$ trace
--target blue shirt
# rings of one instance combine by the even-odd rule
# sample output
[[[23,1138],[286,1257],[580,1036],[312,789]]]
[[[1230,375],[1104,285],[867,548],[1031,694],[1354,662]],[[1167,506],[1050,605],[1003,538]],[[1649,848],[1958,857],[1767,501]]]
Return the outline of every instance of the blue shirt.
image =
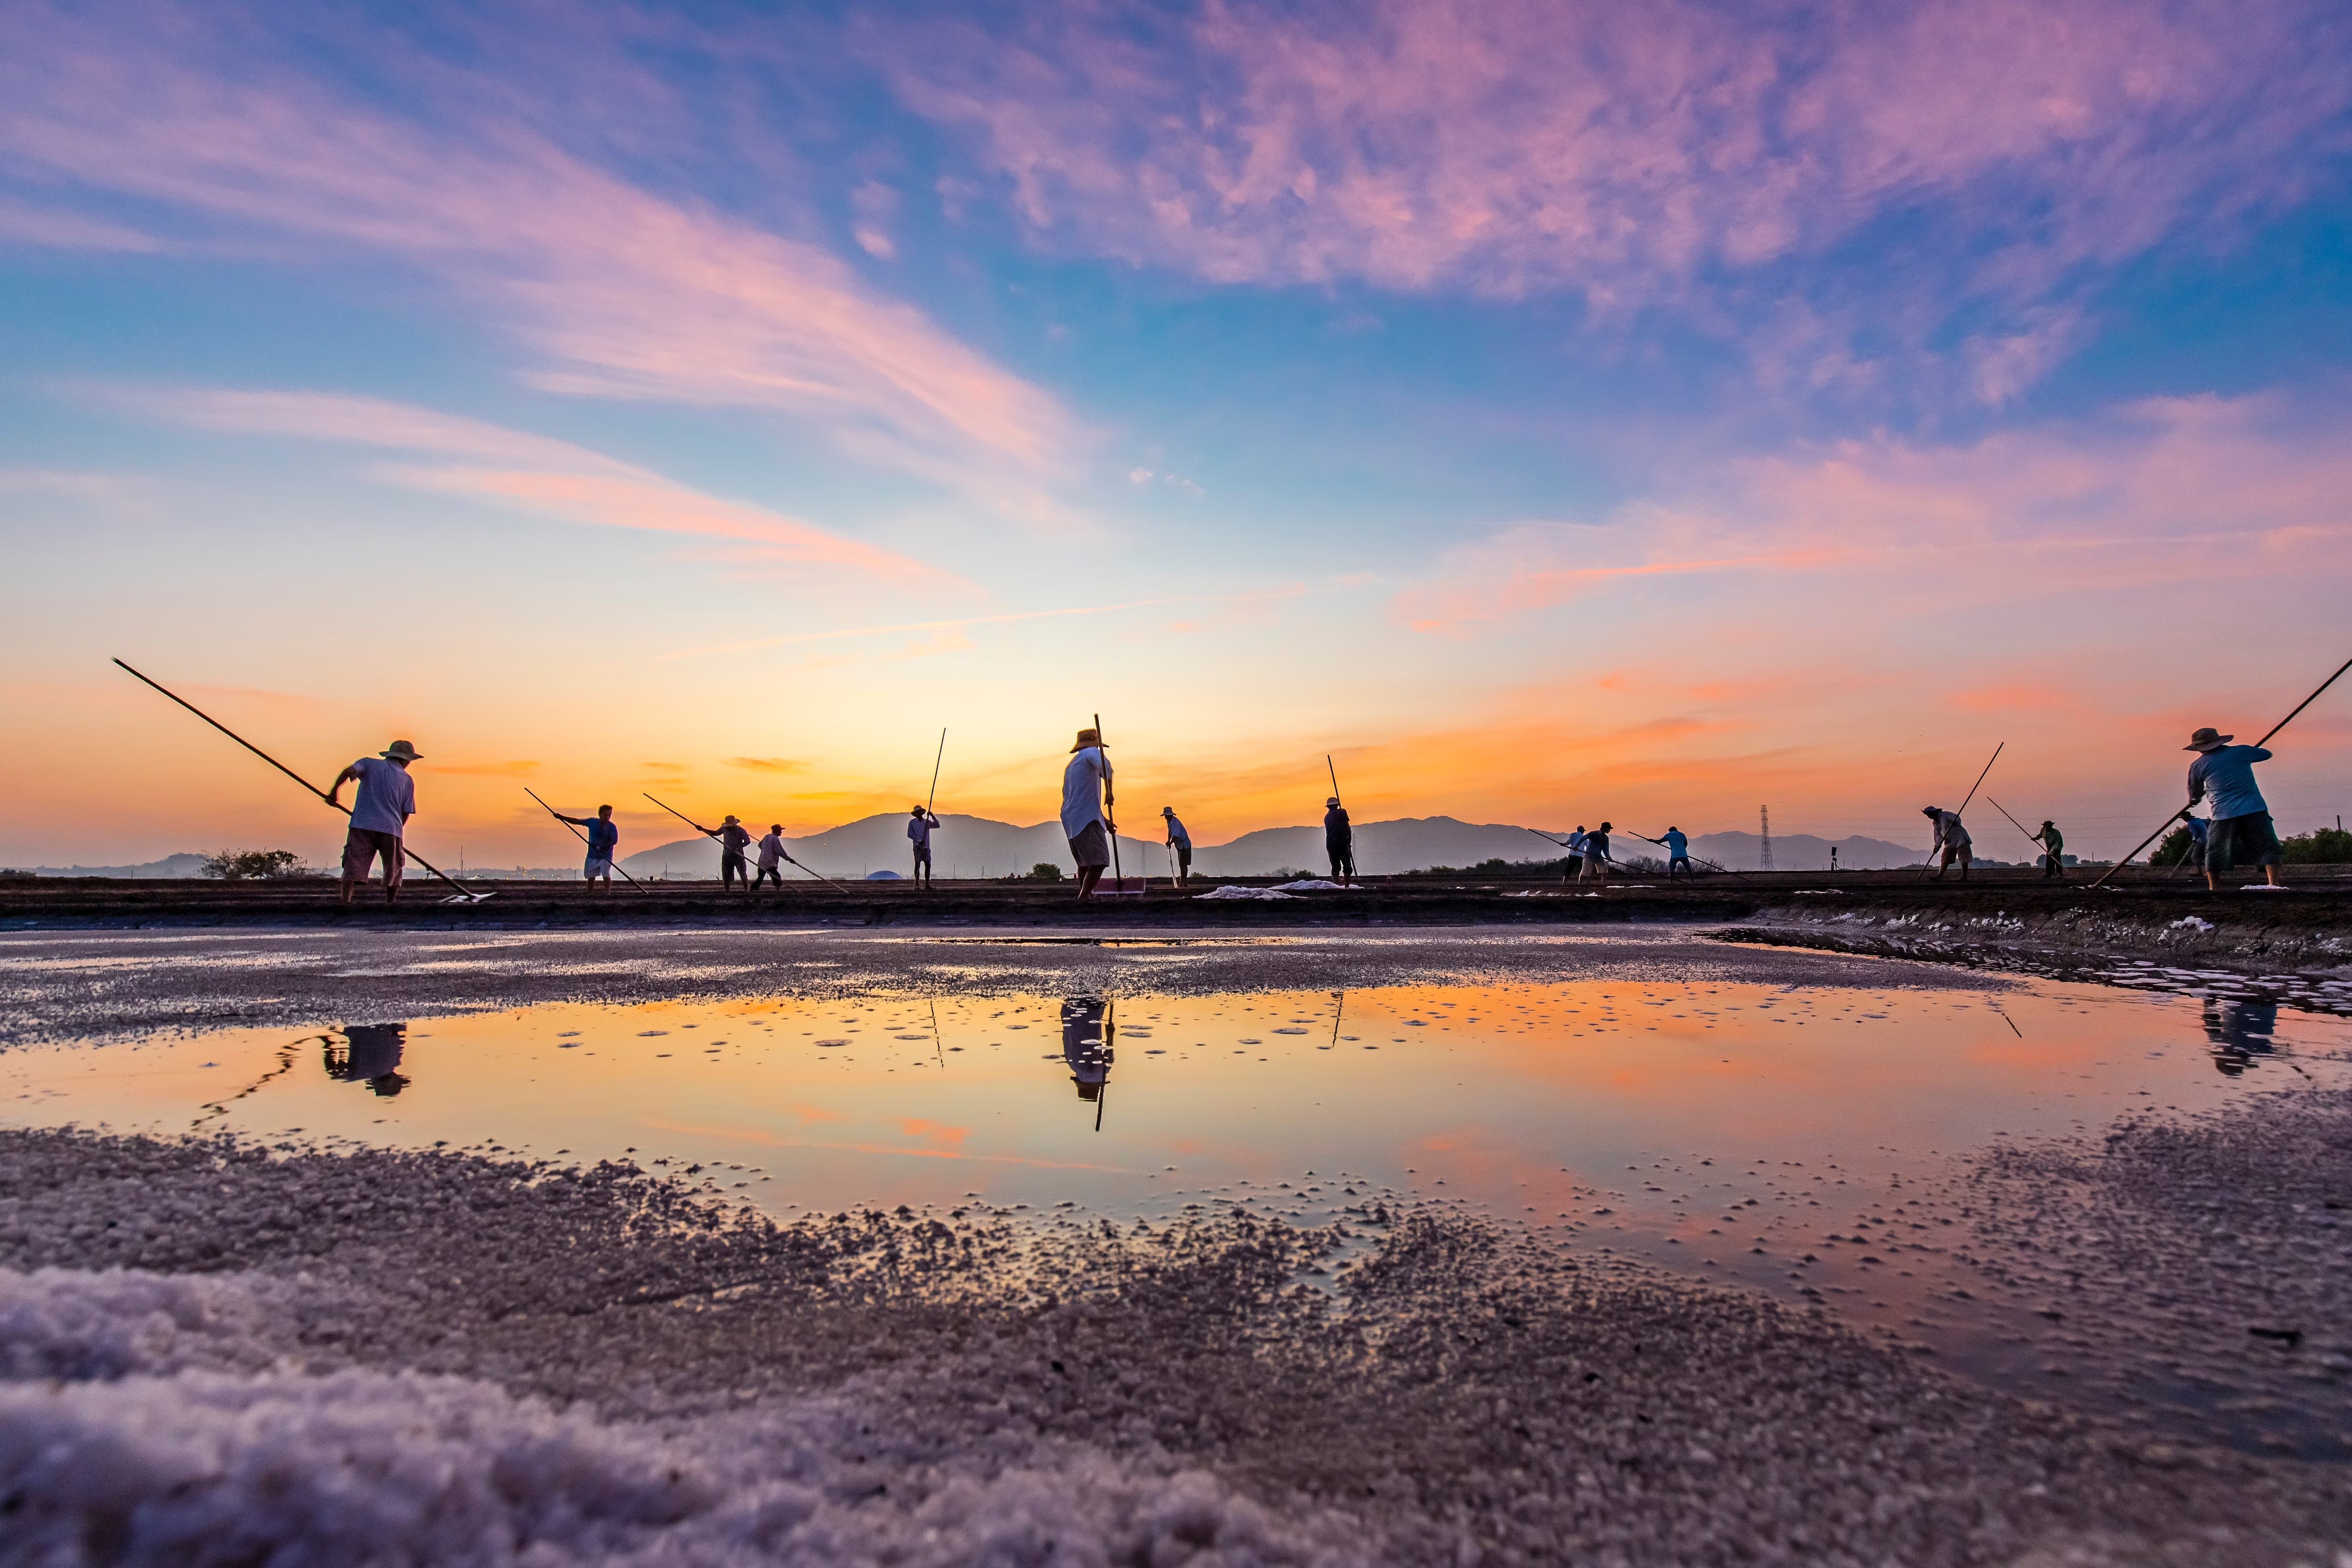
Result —
[[[351,825],[353,829],[403,835],[405,819],[415,810],[414,781],[402,765],[383,758],[361,758],[351,765],[351,771],[357,777],[358,786],[352,811]]]
[[[2188,775],[2188,795],[2192,805],[2201,799],[2210,799],[2211,818],[2219,820],[2264,812],[2268,810],[2252,774],[2253,764],[2271,759],[2273,754],[2259,747],[2233,745],[2203,753],[2190,765]]]
[[[600,818],[590,820],[586,824],[586,835],[591,852],[603,858],[610,858],[612,850],[616,846],[619,836],[616,823]]]
[[[1687,858],[1687,837],[1678,830],[1669,829],[1663,841],[1673,858]]]

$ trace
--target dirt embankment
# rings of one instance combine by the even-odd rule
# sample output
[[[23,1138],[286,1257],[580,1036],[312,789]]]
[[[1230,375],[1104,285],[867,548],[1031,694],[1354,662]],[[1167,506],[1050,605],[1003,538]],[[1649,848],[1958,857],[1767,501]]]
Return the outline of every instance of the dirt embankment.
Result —
[[[2202,972],[2273,979],[2322,1001],[2331,995],[2352,1008],[2352,888],[2345,878],[2314,876],[2282,893],[2235,890],[2215,894],[2182,884],[2122,883],[2094,894],[2084,884],[2059,892],[1998,887],[1877,889],[1857,897],[1839,891],[1797,892],[1767,902],[1719,936],[1723,940],[1950,963],[2079,979],[2135,982],[2147,970],[2178,975]]]

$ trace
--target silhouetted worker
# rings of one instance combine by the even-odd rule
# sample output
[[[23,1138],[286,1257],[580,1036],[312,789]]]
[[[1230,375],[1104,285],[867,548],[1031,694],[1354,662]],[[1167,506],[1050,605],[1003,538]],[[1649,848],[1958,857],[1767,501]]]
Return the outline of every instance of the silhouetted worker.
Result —
[[[1327,854],[1331,865],[1331,878],[1343,887],[1350,886],[1355,873],[1351,820],[1338,797],[1327,798],[1327,810],[1323,823],[1326,840]]]
[[[1922,809],[1933,824],[1933,836],[1929,853],[1939,858],[1937,875],[1939,881],[1957,857],[1960,865],[1962,880],[1968,880],[1972,861],[1972,841],[1958,814],[1931,806]]]
[[[365,1083],[378,1097],[392,1097],[406,1087],[410,1081],[398,1072],[404,1051],[405,1021],[377,1024],[346,1024],[341,1029],[346,1044],[339,1054],[331,1036],[326,1048],[326,1071],[331,1078]]]
[[[1164,807],[1161,813],[1166,831],[1166,843],[1174,856],[1177,867],[1176,880],[1180,885],[1188,881],[1192,858],[1193,847],[1187,830],[1170,807]]]
[[[1076,997],[1065,999],[1062,1009],[1064,1055],[1080,1100],[1097,1102],[1114,1061],[1114,1051],[1105,1034],[1105,1000],[1098,997]]]
[[[1677,828],[1670,825],[1658,841],[1670,852],[1666,874],[1671,878],[1678,865],[1685,876],[1696,876],[1689,855],[1687,837]]]
[[[1077,898],[1090,897],[1111,857],[1109,834],[1117,831],[1116,822],[1105,814],[1102,798],[1114,775],[1096,728],[1079,729],[1066,768],[1060,819],[1076,870]]]
[[[1838,863],[1838,846],[1833,844],[1830,846],[1830,861],[1829,869],[1832,873],[1840,869]]]
[[[406,739],[394,740],[378,758],[357,759],[337,775],[326,797],[334,805],[344,782],[358,783],[343,853],[339,904],[352,904],[358,885],[367,880],[375,859],[381,855],[384,869],[384,901],[396,902],[402,878],[404,822],[415,812],[415,785],[406,766],[420,757]]]
[[[1579,880],[1594,880],[1605,883],[1610,863],[1609,835],[1614,824],[1604,820],[1597,828],[1584,835],[1583,862]]]
[[[911,807],[907,832],[912,846],[915,878],[919,885],[929,887],[932,878],[932,853],[929,834],[941,825],[924,805]]]
[[[2028,836],[2033,841],[2042,844],[2044,851],[2043,861],[2045,877],[2056,877],[2063,881],[2063,852],[2064,840],[2063,836],[2052,821],[2045,820],[2038,832]]]
[[[1567,853],[1563,880],[1571,882],[1580,879],[1583,868],[1585,852],[1590,836],[1583,825],[1579,824],[1566,841]]]
[[[2254,764],[2271,759],[2273,754],[2262,747],[2229,745],[2233,738],[2209,727],[2197,729],[2186,749],[2201,753],[2189,769],[2187,783],[2189,805],[2210,801],[2203,865],[2210,891],[2220,892],[2220,875],[2240,864],[2263,867],[2269,885],[2280,886],[2281,843],[2252,771]]]
[[[785,854],[781,824],[772,824],[768,833],[759,841],[759,856],[756,873],[751,884],[751,891],[756,894],[764,883],[772,878],[777,891],[781,893],[784,884],[780,869]]]
[[[734,814],[727,814],[719,830],[695,825],[697,831],[718,841],[721,848],[720,867],[723,891],[730,891],[739,879],[744,883],[747,894],[751,891],[750,870],[745,852],[751,841],[751,836]]]
[[[583,819],[556,813],[560,821],[584,828],[587,839],[587,850],[583,876],[592,884],[602,882],[600,892],[609,894],[619,832],[613,820],[614,808],[607,804],[599,806],[595,817]]]

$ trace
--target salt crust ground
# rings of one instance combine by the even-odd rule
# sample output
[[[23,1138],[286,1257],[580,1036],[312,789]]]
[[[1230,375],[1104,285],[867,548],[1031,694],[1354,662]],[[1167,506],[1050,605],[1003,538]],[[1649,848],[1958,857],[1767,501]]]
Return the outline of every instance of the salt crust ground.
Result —
[[[66,1038],[99,1039],[240,1025],[310,1026],[354,1019],[415,1019],[557,1001],[611,1002],[758,995],[811,996],[1067,994],[1079,989],[1129,996],[1592,978],[1692,983],[1728,981],[1848,988],[1916,984],[1948,988],[2000,989],[2000,979],[1907,962],[1862,967],[1832,955],[1705,942],[1690,927],[1622,927],[1550,934],[1452,929],[1325,936],[1154,933],[1111,936],[1104,945],[1066,932],[916,935],[767,930],[519,931],[488,935],[408,931],[0,933],[0,1043]]]
[[[1958,1384],[1916,1357],[1758,1298],[1563,1261],[1504,1230],[1432,1212],[1359,1216],[1381,1243],[1330,1291],[1301,1275],[1338,1239],[1238,1215],[1171,1228],[1028,1229],[995,1213],[854,1215],[782,1227],[617,1166],[570,1172],[444,1154],[310,1152],[110,1138],[73,1132],[0,1133],[0,1560],[12,1564],[1020,1564],[1494,1563],[2315,1564],[2352,1563],[2352,1499],[2336,1472],[2141,1442]]]

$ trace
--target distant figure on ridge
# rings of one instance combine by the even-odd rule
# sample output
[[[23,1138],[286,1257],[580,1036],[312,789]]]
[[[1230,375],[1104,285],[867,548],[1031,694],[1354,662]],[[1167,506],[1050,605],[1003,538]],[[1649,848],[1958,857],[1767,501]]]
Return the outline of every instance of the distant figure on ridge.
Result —
[[[326,797],[333,806],[345,781],[358,783],[343,853],[339,904],[352,905],[358,885],[369,878],[373,862],[380,854],[384,867],[384,895],[386,904],[396,902],[402,878],[404,822],[415,812],[415,785],[406,766],[420,757],[407,739],[394,740],[378,758],[357,759],[336,776]]]
[[[1605,883],[1610,862],[1609,834],[1614,824],[1604,820],[1597,828],[1584,834],[1583,861],[1579,881],[1594,880]]]
[[[1330,862],[1332,879],[1344,887],[1351,886],[1355,872],[1350,819],[1338,796],[1328,798],[1324,826],[1328,856]]]
[[[772,824],[770,831],[758,841],[759,856],[756,873],[750,890],[755,894],[771,877],[780,894],[784,887],[780,867],[785,853],[781,824]]]
[[[932,854],[929,838],[931,831],[941,826],[939,821],[925,806],[918,805],[911,808],[907,832],[912,845],[914,876],[919,886],[929,887],[932,877]]]
[[[1565,861],[1563,881],[1572,882],[1580,879],[1590,834],[1582,824],[1579,824],[1566,841],[1567,856]]]
[[[1077,873],[1077,898],[1090,897],[1111,860],[1109,834],[1117,831],[1116,823],[1104,813],[1103,796],[1114,775],[1096,727],[1078,730],[1065,773],[1060,818]]]
[[[583,869],[583,878],[593,885],[602,881],[601,893],[609,894],[615,850],[619,835],[616,824],[612,821],[614,808],[608,804],[599,806],[593,818],[577,818],[555,813],[559,821],[586,829],[587,851]]]
[[[1678,865],[1685,876],[1696,876],[1689,855],[1687,837],[1676,827],[1670,825],[1658,841],[1670,852],[1666,874],[1671,878]]]
[[[2272,759],[2273,753],[2261,747],[2231,745],[2233,738],[2209,727],[2197,729],[2186,749],[2201,753],[2188,771],[2187,785],[2189,806],[2210,801],[2203,866],[2210,891],[2220,892],[2220,875],[2241,863],[2263,868],[2269,886],[2279,886],[2282,848],[2271,816],[2253,776],[2253,764]]]
[[[1163,807],[1162,816],[1166,832],[1166,843],[1174,855],[1177,867],[1176,880],[1180,886],[1188,882],[1192,856],[1192,844],[1186,829],[1171,807]]]
[[[1937,875],[1939,881],[1957,857],[1961,868],[1961,880],[1968,880],[1972,861],[1972,841],[1958,814],[1931,806],[1922,809],[1934,825],[1929,855],[1940,855]]]
[[[1832,873],[1840,869],[1838,863],[1838,846],[1832,844],[1830,848],[1830,861],[1829,869]]]
[[[2043,844],[2044,876],[2063,880],[2063,853],[2064,838],[2053,821],[2045,820],[2038,832],[2029,836],[2031,840]]]
[[[752,840],[735,814],[727,814],[720,829],[705,828],[698,823],[693,824],[698,831],[719,841],[722,851],[720,867],[723,891],[730,891],[739,879],[744,883],[747,894],[751,891],[750,869],[744,853]]]

